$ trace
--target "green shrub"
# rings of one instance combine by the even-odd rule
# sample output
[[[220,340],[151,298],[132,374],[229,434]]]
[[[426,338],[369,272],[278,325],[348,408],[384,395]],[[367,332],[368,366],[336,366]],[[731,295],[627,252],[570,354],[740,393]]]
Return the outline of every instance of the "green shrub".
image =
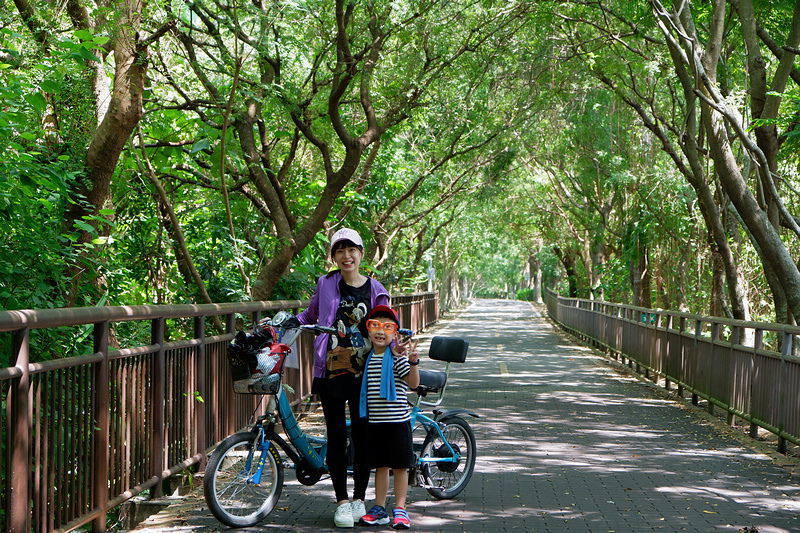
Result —
[[[534,293],[533,289],[527,288],[517,290],[516,295],[516,300],[530,301],[534,301]]]

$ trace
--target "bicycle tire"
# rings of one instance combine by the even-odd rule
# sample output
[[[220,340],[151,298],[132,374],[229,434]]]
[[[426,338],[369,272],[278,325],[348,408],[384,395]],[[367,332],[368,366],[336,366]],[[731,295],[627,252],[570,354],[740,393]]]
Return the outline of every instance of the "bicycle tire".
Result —
[[[255,525],[266,517],[273,510],[281,495],[284,479],[283,466],[276,448],[273,444],[266,451],[255,448],[258,435],[252,432],[241,432],[229,436],[219,444],[210,458],[204,475],[204,496],[210,510],[216,519],[229,527],[247,527]],[[260,483],[256,485],[247,481],[257,470],[259,464],[263,459],[264,465]]]
[[[460,459],[455,463],[439,462],[420,462],[420,468],[428,493],[436,499],[452,499],[466,487],[472,475],[475,465],[477,448],[473,431],[467,422],[462,418],[455,416],[438,421],[442,434],[452,448],[460,454]],[[441,458],[451,456],[451,452],[435,428],[431,428],[426,436],[422,449],[421,458],[430,457],[437,457]]]

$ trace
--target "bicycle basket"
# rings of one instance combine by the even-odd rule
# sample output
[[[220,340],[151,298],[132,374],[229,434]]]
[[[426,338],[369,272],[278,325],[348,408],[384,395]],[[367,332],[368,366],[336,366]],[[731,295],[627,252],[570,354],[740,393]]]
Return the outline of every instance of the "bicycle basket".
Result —
[[[286,345],[272,341],[274,336],[261,333],[249,334],[240,332],[228,347],[227,354],[233,382],[234,392],[244,394],[277,394],[281,386],[284,359],[291,349]]]

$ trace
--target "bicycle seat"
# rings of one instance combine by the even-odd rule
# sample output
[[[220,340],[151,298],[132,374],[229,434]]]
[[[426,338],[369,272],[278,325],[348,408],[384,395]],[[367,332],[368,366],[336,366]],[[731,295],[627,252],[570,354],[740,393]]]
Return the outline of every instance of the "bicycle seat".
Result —
[[[425,392],[437,392],[446,385],[447,377],[447,373],[443,371],[423,369],[419,369],[420,380],[420,384],[417,389],[425,388]]]

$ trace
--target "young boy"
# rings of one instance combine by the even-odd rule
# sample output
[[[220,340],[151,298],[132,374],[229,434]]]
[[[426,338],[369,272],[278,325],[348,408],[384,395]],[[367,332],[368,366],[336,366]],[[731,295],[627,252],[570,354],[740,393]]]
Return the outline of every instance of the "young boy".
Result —
[[[395,505],[392,528],[397,529],[410,529],[410,521],[405,508],[408,485],[408,468],[413,466],[412,436],[410,422],[410,409],[407,399],[408,390],[419,385],[419,357],[415,344],[411,348],[408,342],[395,346],[395,351],[408,354],[396,355],[390,346],[399,327],[399,320],[395,311],[384,305],[377,305],[370,312],[366,324],[373,348],[366,361],[365,376],[362,382],[360,409],[361,417],[367,416],[369,441],[368,460],[369,466],[376,469],[375,480],[376,503],[358,522],[363,525],[383,525],[391,522],[386,509],[386,502],[391,468],[394,476]]]

